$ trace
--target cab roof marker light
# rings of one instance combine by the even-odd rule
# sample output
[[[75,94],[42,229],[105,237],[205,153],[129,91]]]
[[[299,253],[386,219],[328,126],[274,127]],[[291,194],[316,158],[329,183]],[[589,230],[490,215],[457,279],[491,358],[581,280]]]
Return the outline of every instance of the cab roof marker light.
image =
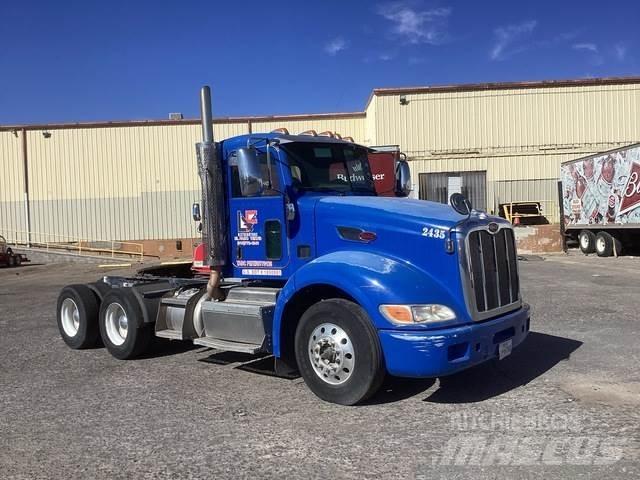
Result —
[[[277,128],[271,131],[270,133],[276,133],[280,134],[289,135],[289,132],[287,128],[281,127],[279,128]]]
[[[300,133],[299,135],[314,136],[314,137],[318,136],[318,134],[316,130],[310,129],[311,130],[307,130]]]

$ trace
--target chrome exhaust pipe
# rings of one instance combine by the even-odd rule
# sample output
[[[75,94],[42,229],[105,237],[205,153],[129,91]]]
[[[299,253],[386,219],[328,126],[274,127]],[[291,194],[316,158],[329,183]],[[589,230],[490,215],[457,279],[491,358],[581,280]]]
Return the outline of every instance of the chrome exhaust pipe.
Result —
[[[202,132],[203,141],[196,144],[198,171],[201,180],[203,212],[202,217],[204,225],[202,236],[202,240],[206,247],[207,255],[205,261],[211,268],[211,273],[207,288],[207,299],[223,300],[223,296],[220,286],[222,275],[222,268],[227,262],[227,230],[225,208],[224,188],[221,162],[217,155],[216,146],[214,142],[210,88],[205,86],[201,88],[200,97]]]

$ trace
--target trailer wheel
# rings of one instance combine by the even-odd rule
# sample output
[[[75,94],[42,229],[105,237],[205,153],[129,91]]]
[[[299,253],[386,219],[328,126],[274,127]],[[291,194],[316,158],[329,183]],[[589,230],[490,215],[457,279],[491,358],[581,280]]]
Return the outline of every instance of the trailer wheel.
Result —
[[[359,305],[345,299],[331,299],[322,301],[310,307],[302,316],[295,335],[295,352],[299,370],[308,387],[319,397],[327,401],[344,405],[352,405],[364,401],[378,390],[384,378],[385,373],[382,353],[377,334],[367,314]]]
[[[585,254],[590,254],[595,252],[596,248],[596,235],[592,231],[588,230],[582,230],[579,234],[578,238],[581,251]]]
[[[21,266],[22,262],[22,257],[20,255],[16,255],[18,256],[15,256],[15,266],[17,267]]]
[[[598,256],[603,257],[608,257],[614,254],[614,247],[617,255],[619,255],[622,251],[622,244],[618,239],[607,232],[601,231],[603,232],[599,232],[596,238],[596,252]]]
[[[7,266],[11,268],[14,267],[16,263],[15,258],[12,254],[8,256]]]
[[[98,302],[93,292],[85,285],[71,285],[64,288],[59,295],[57,303],[57,322],[60,333],[63,339],[68,346],[74,349],[81,349],[95,346],[98,340],[99,333],[98,322],[98,315],[99,307]]]
[[[144,324],[142,309],[136,297],[129,288],[116,288],[106,294],[102,301],[99,317],[99,324],[101,337],[106,348],[114,357],[122,360],[135,358],[145,352],[150,344],[153,335],[152,326]]]

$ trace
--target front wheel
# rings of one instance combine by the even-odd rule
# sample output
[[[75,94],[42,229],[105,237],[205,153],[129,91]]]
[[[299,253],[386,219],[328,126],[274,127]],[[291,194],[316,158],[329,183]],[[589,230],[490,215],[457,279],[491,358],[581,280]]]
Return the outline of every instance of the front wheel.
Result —
[[[114,357],[120,359],[132,359],[144,353],[150,345],[153,336],[152,325],[148,325],[143,322],[143,316],[141,307],[135,295],[127,288],[116,288],[106,294],[102,301],[99,318],[100,333],[105,346]]]
[[[312,306],[304,313],[296,330],[295,343],[296,358],[300,372],[308,387],[319,397],[330,402],[345,405],[353,405],[367,399],[378,390],[384,378],[384,369],[382,352],[377,334],[367,314],[359,305],[345,299],[331,299],[322,301]]]

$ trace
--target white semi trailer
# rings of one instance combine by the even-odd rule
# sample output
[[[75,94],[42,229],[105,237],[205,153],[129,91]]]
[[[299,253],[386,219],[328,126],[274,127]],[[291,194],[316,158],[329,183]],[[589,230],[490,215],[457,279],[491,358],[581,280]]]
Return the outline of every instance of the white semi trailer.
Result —
[[[561,165],[560,178],[561,212],[565,235],[578,241],[581,251],[586,254],[596,253],[600,256],[620,255],[624,249],[640,246],[640,143],[566,162]]]

